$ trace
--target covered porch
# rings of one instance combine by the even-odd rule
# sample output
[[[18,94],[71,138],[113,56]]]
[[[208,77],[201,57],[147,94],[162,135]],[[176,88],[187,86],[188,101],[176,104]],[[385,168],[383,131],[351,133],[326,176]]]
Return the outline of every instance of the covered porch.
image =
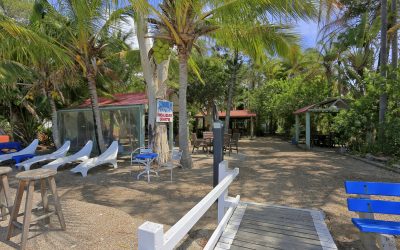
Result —
[[[256,117],[256,114],[251,112],[250,110],[231,110],[230,113],[229,129],[234,133],[239,133],[243,136],[250,136],[252,139],[254,136],[254,125]],[[197,133],[198,130],[202,131],[209,130],[211,125],[207,120],[207,112],[203,113],[199,113],[195,115],[195,119],[196,119],[194,128]],[[226,115],[226,111],[219,111],[218,115],[220,120],[225,121]]]
[[[300,115],[305,114],[305,141],[307,149],[311,149],[311,112],[316,114],[321,113],[338,113],[342,109],[349,109],[348,101],[341,98],[330,98],[321,102],[304,107],[297,110],[292,113],[295,115],[295,140],[297,144],[300,139]]]

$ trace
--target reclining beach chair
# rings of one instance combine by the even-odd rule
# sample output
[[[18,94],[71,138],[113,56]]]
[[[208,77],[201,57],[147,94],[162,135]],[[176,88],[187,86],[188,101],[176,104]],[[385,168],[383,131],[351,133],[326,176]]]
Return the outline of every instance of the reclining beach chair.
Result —
[[[12,158],[12,157],[22,155],[30,154],[34,154],[39,143],[39,140],[37,139],[35,139],[30,145],[23,149],[17,152],[8,154],[4,154],[0,155],[0,162],[1,162],[13,159]]]
[[[64,157],[68,151],[70,147],[70,141],[66,141],[59,149],[54,152],[50,154],[48,154],[36,156],[32,158],[17,164],[15,165],[19,168],[24,166],[24,170],[30,170],[31,165],[32,165],[36,163],[49,160],[53,160],[62,157]]]
[[[105,164],[112,164],[116,169],[117,167],[117,163],[118,145],[118,141],[114,141],[109,147],[106,151],[103,152],[100,156],[88,159],[84,161],[72,169],[71,170],[72,172],[77,173],[81,173],[83,177],[86,177],[89,170],[96,167],[97,166]]]
[[[42,167],[42,168],[51,169],[57,170],[59,167],[72,162],[81,161],[81,162],[86,160],[89,159],[92,150],[93,144],[93,143],[90,139],[83,148],[75,154],[59,158],[43,166]]]

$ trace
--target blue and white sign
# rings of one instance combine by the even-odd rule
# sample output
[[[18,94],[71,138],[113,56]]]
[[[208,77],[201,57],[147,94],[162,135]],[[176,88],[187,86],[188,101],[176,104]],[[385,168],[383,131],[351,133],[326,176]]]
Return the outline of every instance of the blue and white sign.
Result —
[[[157,100],[157,111],[156,122],[173,122],[173,102],[172,102],[165,100]]]

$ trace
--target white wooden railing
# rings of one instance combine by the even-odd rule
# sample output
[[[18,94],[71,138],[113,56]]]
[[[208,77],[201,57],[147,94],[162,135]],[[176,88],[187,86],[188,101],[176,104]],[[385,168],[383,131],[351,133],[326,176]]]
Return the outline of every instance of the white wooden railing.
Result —
[[[190,230],[200,219],[214,203],[218,198],[218,225],[204,249],[213,249],[222,233],[235,209],[238,204],[240,199],[239,195],[234,198],[228,196],[228,188],[239,172],[238,168],[231,170],[228,169],[228,163],[224,161],[219,164],[219,184],[209,193],[195,206],[174,225],[164,234],[163,225],[147,221],[140,226],[138,230],[138,246],[139,250],[166,250],[173,249],[185,236]]]

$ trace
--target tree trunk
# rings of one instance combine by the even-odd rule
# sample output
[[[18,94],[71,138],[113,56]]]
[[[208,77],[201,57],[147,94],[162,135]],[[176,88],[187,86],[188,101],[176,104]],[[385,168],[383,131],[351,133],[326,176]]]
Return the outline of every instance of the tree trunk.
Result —
[[[89,93],[91,102],[91,106],[93,118],[94,128],[95,137],[99,153],[100,155],[105,149],[105,144],[102,131],[101,123],[101,119],[98,101],[98,97],[97,92],[96,83],[94,74],[90,68],[91,67],[86,67],[88,68],[87,73],[87,77]]]
[[[141,15],[137,20],[136,31],[140,54],[142,68],[147,88],[146,91],[149,104],[148,115],[148,122],[149,146],[159,155],[158,160],[159,163],[165,163],[168,159],[169,153],[169,149],[167,135],[167,130],[165,124],[156,124],[157,98],[162,99],[166,99],[166,82],[168,75],[169,60],[165,61],[158,65],[152,64],[148,56],[151,46],[150,39],[146,38],[148,30],[145,17]]]
[[[230,112],[232,108],[232,102],[234,90],[236,86],[237,76],[238,70],[240,66],[238,62],[239,56],[239,54],[237,50],[235,50],[234,53],[234,55],[232,67],[232,71],[231,80],[229,84],[228,97],[226,114],[225,121],[225,133],[228,133],[229,128],[230,116]]]
[[[56,104],[52,96],[48,93],[46,93],[47,97],[48,98],[51,110],[52,124],[52,134],[54,143],[56,147],[57,148],[59,148],[61,146],[59,129],[58,128],[58,121]]]
[[[381,45],[380,52],[380,74],[386,81],[387,77],[387,59],[388,61],[387,54],[387,0],[381,0],[381,36],[380,47]],[[387,94],[385,88],[385,80],[381,87],[382,92],[380,96],[379,105],[379,139],[382,144],[384,140],[384,126],[385,116],[387,108]]]
[[[9,118],[11,131],[10,138],[10,140],[13,141],[15,141],[14,134],[14,121],[15,117],[14,112],[12,107],[12,103],[10,101],[9,105],[10,119]]]
[[[191,169],[193,165],[191,156],[189,152],[188,129],[187,104],[187,96],[188,74],[188,60],[189,54],[187,48],[178,48],[179,66],[179,85],[180,83],[179,90],[179,144],[180,148],[183,152],[182,157],[182,162],[181,162],[183,166]]]
[[[23,105],[25,109],[28,110],[28,111],[35,119],[37,123],[41,123],[41,120],[37,112],[36,111],[27,101],[23,100],[22,103],[22,107]],[[21,99],[23,98],[21,97],[20,97]]]
[[[158,163],[164,163],[168,161],[170,154],[169,155],[168,132],[167,127],[165,123],[155,123],[154,143],[154,147],[153,147],[158,154]],[[167,83],[168,77],[169,59],[157,65],[157,88],[156,99],[167,99]]]
[[[391,64],[394,72],[396,71],[398,64],[398,30],[396,29],[393,34],[392,41],[392,62]],[[392,0],[391,10],[392,20],[392,24],[395,25],[396,25],[397,21],[397,0]],[[396,77],[396,73],[394,76]]]

